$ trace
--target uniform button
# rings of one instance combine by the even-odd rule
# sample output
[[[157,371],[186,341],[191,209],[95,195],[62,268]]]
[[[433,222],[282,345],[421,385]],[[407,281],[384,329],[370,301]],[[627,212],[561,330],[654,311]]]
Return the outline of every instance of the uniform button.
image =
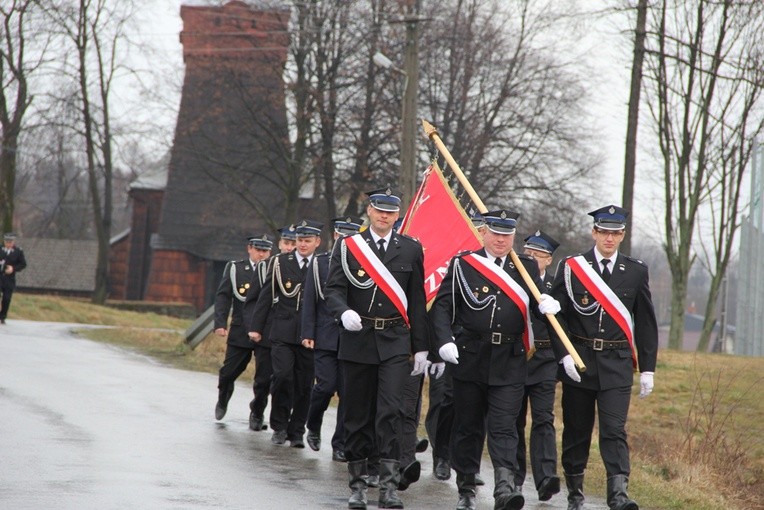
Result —
[[[501,310],[501,307],[497,307],[497,310]]]
[[[497,324],[497,327],[501,327],[501,324]]]
[[[378,303],[378,307],[381,307],[383,305],[380,303]]]

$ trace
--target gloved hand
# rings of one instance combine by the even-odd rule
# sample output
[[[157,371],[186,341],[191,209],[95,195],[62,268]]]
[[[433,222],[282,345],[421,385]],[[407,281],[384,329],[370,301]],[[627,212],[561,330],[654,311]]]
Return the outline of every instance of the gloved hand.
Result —
[[[414,366],[410,376],[417,376],[425,373],[431,362],[427,359],[428,355],[428,351],[421,351],[414,354]]]
[[[445,362],[431,363],[429,372],[431,377],[434,375],[435,379],[439,379],[443,374],[445,370]]]
[[[557,314],[561,309],[560,303],[549,295],[547,294],[541,294],[541,300],[539,303],[539,311],[543,314]]]
[[[440,347],[439,352],[440,357],[445,361],[454,364],[458,364],[458,359],[459,355],[458,348],[454,342],[449,342]]]
[[[358,313],[351,309],[342,313],[341,317],[341,321],[344,328],[349,331],[360,331],[362,328],[362,324],[361,319]]]
[[[561,363],[565,371],[569,378],[576,382],[581,382],[581,377],[577,370],[575,366],[575,363],[570,353],[561,359]]]
[[[654,385],[654,372],[642,372],[640,376],[640,397],[643,398],[647,396],[652,392]]]

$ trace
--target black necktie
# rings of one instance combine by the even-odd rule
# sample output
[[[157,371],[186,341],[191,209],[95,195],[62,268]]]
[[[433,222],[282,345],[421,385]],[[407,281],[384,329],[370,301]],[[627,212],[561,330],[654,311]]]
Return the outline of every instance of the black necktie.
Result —
[[[501,258],[497,257],[494,262],[497,266],[501,267],[503,266]]]
[[[606,282],[604,283],[608,283],[611,276],[611,272],[608,266],[608,264],[612,261],[609,259],[602,259],[601,263],[602,263],[603,267],[602,274],[602,279]]]
[[[303,258],[302,260],[301,273],[304,280],[308,264],[308,260],[307,258]]]
[[[380,258],[382,258],[384,257],[386,252],[385,249],[384,244],[385,246],[385,239],[379,239],[379,241],[377,243],[379,247],[379,250]]]

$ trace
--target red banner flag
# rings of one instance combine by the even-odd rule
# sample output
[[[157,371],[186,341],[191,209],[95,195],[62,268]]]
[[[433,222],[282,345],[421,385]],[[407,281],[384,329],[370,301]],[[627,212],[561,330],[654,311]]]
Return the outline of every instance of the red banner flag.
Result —
[[[433,163],[428,169],[414,199],[406,212],[401,225],[401,232],[417,239],[423,244],[424,252],[425,292],[428,303],[434,298],[447,271],[449,260],[457,253],[467,250],[476,250],[482,247],[480,236],[454,194],[436,163]]]

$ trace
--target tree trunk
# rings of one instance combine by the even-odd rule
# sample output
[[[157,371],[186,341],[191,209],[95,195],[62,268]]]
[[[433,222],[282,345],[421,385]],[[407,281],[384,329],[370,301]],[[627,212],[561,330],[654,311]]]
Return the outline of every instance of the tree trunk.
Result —
[[[635,32],[634,53],[632,66],[625,152],[625,163],[622,202],[622,207],[630,211],[633,209],[633,200],[636,165],[637,138],[639,115],[639,107],[642,84],[642,72],[645,50],[647,7],[647,0],[639,0],[637,7],[637,16]],[[623,253],[631,254],[631,229],[627,229],[620,248]]]

